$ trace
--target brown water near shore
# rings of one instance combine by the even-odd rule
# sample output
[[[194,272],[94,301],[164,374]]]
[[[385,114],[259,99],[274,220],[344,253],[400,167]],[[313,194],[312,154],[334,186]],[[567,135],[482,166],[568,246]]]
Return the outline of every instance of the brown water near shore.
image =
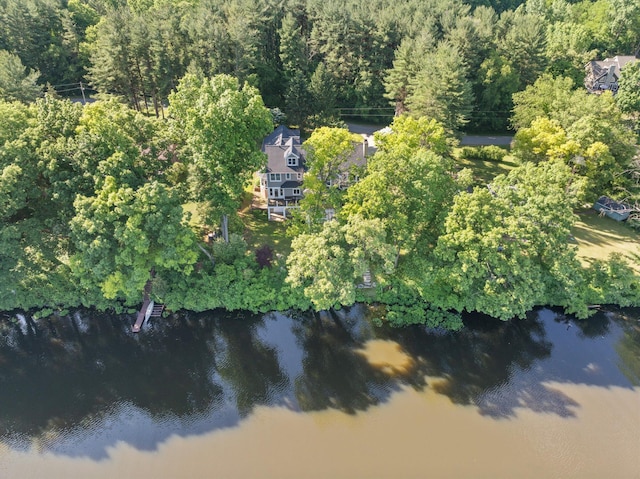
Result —
[[[496,421],[478,414],[474,407],[455,405],[445,397],[430,390],[419,392],[409,389],[399,392],[386,404],[355,416],[336,411],[329,411],[301,414],[282,408],[261,407],[237,428],[186,438],[170,437],[154,452],[144,452],[120,442],[110,449],[107,460],[74,459],[49,453],[19,452],[4,449],[0,454],[2,477],[91,478],[135,477],[148,478],[198,478],[211,477],[234,478],[425,478],[514,478],[637,478],[640,470],[640,390],[610,389],[573,385],[551,384],[546,385],[566,395],[580,405],[575,418],[565,420],[553,415],[521,410],[514,419]]]
[[[190,371],[197,380],[221,386],[196,389],[194,383],[177,381],[166,365],[155,364],[149,371],[166,368],[144,386],[161,391],[160,380],[175,400],[156,399],[164,405],[153,410],[139,390],[123,385],[107,370],[116,364],[105,360],[101,372],[114,396],[88,388],[74,391],[95,396],[81,400],[83,414],[66,416],[55,409],[56,395],[31,398],[32,413],[43,418],[27,420],[28,409],[0,409],[0,425],[8,429],[0,438],[0,477],[9,478],[394,478],[640,478],[640,386],[637,382],[640,362],[640,330],[635,312],[618,317],[603,316],[587,328],[544,309],[528,324],[473,326],[463,333],[377,329],[365,320],[366,312],[357,310],[346,316],[302,323],[281,316],[226,323],[192,326],[197,333],[185,343],[209,361],[209,369],[180,364],[179,351],[171,350],[178,372]],[[158,328],[150,332],[147,344],[171,349],[163,340],[180,330]],[[2,368],[9,367],[16,347],[0,350]],[[11,378],[20,390],[20,376],[3,375],[0,386],[8,388]],[[56,344],[56,354],[77,354],[77,348]],[[0,407],[8,405],[9,393],[0,390]],[[89,347],[91,325],[81,337]],[[207,396],[204,402],[193,397],[196,393]],[[73,397],[61,396],[74,407]],[[66,384],[65,371],[57,370]]]

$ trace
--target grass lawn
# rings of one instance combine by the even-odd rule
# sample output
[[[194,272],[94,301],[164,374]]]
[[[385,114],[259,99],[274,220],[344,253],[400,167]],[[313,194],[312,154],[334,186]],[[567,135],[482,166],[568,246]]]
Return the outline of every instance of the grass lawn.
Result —
[[[640,235],[623,224],[607,217],[601,216],[596,212],[591,210],[578,211],[580,220],[574,225],[573,232],[578,248],[578,257],[586,264],[595,259],[606,259],[612,252],[618,252],[627,257],[635,270],[640,274]]]
[[[252,208],[252,195],[251,190],[249,187],[245,192],[243,203],[238,213],[245,228],[243,235],[248,244],[250,252],[266,244],[270,245],[275,252],[287,256],[291,251],[291,239],[285,235],[286,228],[285,223],[278,221],[268,221],[266,210]],[[207,231],[218,228],[205,225],[198,211],[198,203],[187,203],[182,206],[184,210],[191,213],[190,226],[196,230]]]
[[[494,177],[500,174],[507,174],[512,169],[518,166],[515,162],[509,161],[507,156],[503,161],[497,161],[475,160],[459,158],[455,160],[456,164],[461,168],[470,168],[474,173],[475,181],[481,184],[489,184]]]
[[[589,209],[576,212],[580,219],[574,226],[572,233],[578,246],[578,256],[585,266],[595,259],[607,259],[611,253],[616,252],[620,253],[626,257],[634,269],[640,274],[640,234],[631,229],[624,224],[603,216],[601,217],[596,211]],[[518,165],[513,162],[509,161],[507,156],[506,161],[499,162],[463,159],[457,159],[456,163],[461,167],[473,169],[475,180],[482,184],[490,183],[495,176],[507,173]]]
[[[195,229],[204,229],[205,225],[198,211],[198,203],[190,202],[191,203],[186,203],[182,205],[184,211],[190,213],[191,217],[188,225]]]
[[[267,215],[267,211],[262,209],[253,209],[251,206],[252,192],[246,192],[244,202],[239,214],[245,226],[245,230],[244,237],[248,244],[250,249],[254,250],[265,244],[270,245],[274,252],[287,256],[291,251],[291,239],[285,235],[286,227],[286,223],[279,221],[269,221]]]

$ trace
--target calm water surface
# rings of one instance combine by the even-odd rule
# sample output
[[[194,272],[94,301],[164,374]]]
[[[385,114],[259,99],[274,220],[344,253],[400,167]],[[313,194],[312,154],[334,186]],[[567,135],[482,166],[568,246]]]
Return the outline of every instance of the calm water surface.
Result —
[[[507,323],[468,317],[465,331],[450,333],[415,327],[397,330],[375,326],[366,317],[376,313],[357,307],[342,312],[296,317],[277,314],[238,317],[215,313],[155,319],[136,336],[129,331],[133,317],[101,315],[87,311],[37,323],[0,317],[0,478],[252,478],[265,477],[284,478],[524,478],[640,478],[640,310],[603,312],[585,322],[577,322],[544,308],[526,320]]]

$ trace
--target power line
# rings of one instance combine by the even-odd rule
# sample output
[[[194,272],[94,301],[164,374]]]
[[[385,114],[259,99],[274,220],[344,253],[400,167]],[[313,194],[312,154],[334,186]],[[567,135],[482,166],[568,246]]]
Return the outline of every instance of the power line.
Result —
[[[62,93],[72,91],[76,91],[82,89],[79,87],[75,87],[77,88],[73,88],[61,90],[56,89],[56,93]]]
[[[82,83],[83,82],[77,82],[73,83],[63,84],[56,85],[52,85],[53,89],[54,88],[69,86],[78,85]]]

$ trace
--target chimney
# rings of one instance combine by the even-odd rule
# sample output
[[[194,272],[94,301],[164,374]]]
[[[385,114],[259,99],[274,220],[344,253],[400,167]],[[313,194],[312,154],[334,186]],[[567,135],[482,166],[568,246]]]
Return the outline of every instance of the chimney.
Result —
[[[614,78],[614,74],[616,67],[615,65],[610,65],[609,68],[605,82],[608,88],[613,84],[615,80]]]

